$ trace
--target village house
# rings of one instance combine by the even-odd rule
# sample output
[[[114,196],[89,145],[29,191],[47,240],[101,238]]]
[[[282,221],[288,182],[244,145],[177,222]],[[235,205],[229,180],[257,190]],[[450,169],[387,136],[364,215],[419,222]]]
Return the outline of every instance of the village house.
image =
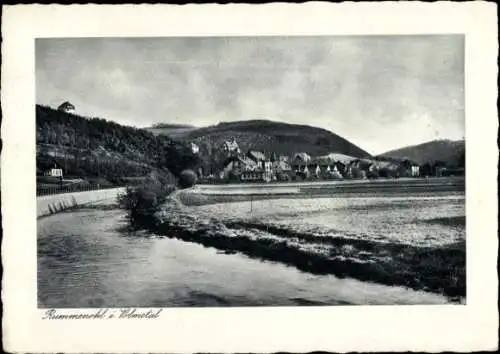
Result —
[[[291,162],[291,167],[294,172],[303,174],[305,176],[303,177],[308,177],[310,172],[309,171],[308,166],[311,160],[311,156],[308,154],[304,152],[300,153],[295,154]]]
[[[372,168],[373,162],[369,160],[365,159],[355,159],[350,161],[346,169],[346,176],[350,177],[351,178],[359,178],[363,179],[367,178],[367,174]]]
[[[259,151],[251,150],[249,150],[247,154],[247,158],[251,160],[256,164],[260,170],[259,172],[262,172],[262,180],[269,181],[272,179],[272,162],[268,159],[266,158],[265,154]],[[253,171],[256,172],[258,171]]]
[[[73,112],[75,110],[75,106],[70,103],[71,102],[65,101],[60,105],[58,106],[58,110],[64,112],[68,112],[66,113]]]
[[[226,152],[229,155],[236,155],[241,154],[241,151],[237,143],[235,138],[234,137],[230,140],[228,140],[224,142],[222,146],[222,150]]]
[[[54,177],[58,177],[62,178],[63,177],[63,173],[62,169],[58,168],[52,168],[52,169],[45,171],[44,175],[47,176]]]
[[[248,150],[247,157],[253,160],[258,166],[264,170],[269,171],[271,170],[271,165],[272,165],[271,161],[266,158],[265,154],[259,151],[252,150]]]
[[[324,157],[320,156],[322,157],[318,157],[315,159],[318,167],[319,169],[318,173],[322,173],[321,172],[325,173],[330,172],[334,167],[335,169],[334,161],[328,157]]]
[[[405,159],[397,164],[400,166],[398,172],[400,177],[404,176],[405,177],[415,177],[420,175],[420,166],[416,163],[408,159]]]
[[[435,169],[435,176],[438,177],[446,176],[448,174],[447,169],[447,167],[443,166],[436,166]]]
[[[58,167],[57,164],[53,164],[55,165],[51,168],[44,171],[44,176],[55,177],[63,178],[63,172],[62,168]]]
[[[286,172],[291,171],[291,167],[287,156],[275,156],[275,157],[271,159],[271,167],[272,171],[276,173],[279,172]]]
[[[221,174],[222,178],[229,178],[231,175],[236,176],[241,176],[244,172],[255,171],[258,169],[258,165],[251,159],[247,157],[231,156],[224,161],[223,170]]]
[[[195,154],[199,153],[199,149],[200,150],[198,145],[192,142],[190,144],[191,151]]]
[[[228,179],[245,181],[271,181],[274,173],[273,164],[261,151],[250,150],[244,155],[239,154],[232,155],[227,158],[223,165],[223,170],[220,174],[220,179]],[[286,168],[286,163],[283,162],[283,167]]]
[[[255,150],[249,150],[245,155],[239,154],[230,155],[224,164],[224,168],[221,174],[221,178],[245,181],[254,181],[289,180],[298,177],[305,180],[311,177],[322,179],[365,178],[418,176],[421,174],[420,167],[415,163],[408,160],[400,161],[384,161],[373,159],[366,159],[349,156],[339,153],[335,153],[314,157],[304,152],[296,153],[290,161],[287,156],[280,156],[276,153],[272,153],[269,158],[262,152]],[[237,151],[235,147],[236,141],[233,145],[229,144],[227,148]],[[447,172],[443,170],[438,172],[443,174]]]
[[[314,159],[311,162],[308,166],[309,171],[317,177],[342,178],[342,174],[338,171],[344,169],[344,165],[340,162],[334,160],[331,156],[325,155],[327,156],[321,156]]]
[[[316,158],[312,159],[311,159],[307,165],[307,170],[308,168],[309,173],[318,178],[321,172],[321,167],[320,167],[323,162],[322,163],[322,159]]]
[[[328,167],[326,167],[326,172],[332,173],[337,177],[341,177],[346,175],[349,166],[352,162],[357,160],[357,158],[347,155],[339,153],[331,153],[326,155],[318,157],[324,161],[323,164],[328,163]],[[325,172],[325,168],[320,166],[324,172]]]
[[[259,170],[250,171],[246,171],[242,172],[241,177],[241,181],[261,181],[268,182],[272,180],[271,174],[259,169]]]

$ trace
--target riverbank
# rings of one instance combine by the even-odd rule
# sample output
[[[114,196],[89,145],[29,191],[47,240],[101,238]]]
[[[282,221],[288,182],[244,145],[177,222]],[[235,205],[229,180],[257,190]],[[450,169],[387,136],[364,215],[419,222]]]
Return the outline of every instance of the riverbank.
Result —
[[[128,226],[124,210],[100,210],[84,208],[76,211],[61,213],[38,220],[37,270],[38,278],[37,296],[39,308],[94,308],[161,307],[298,306],[447,304],[448,300],[438,294],[414,291],[406,288],[359,281],[351,278],[341,279],[331,275],[316,275],[276,262],[270,262],[250,258],[240,253],[228,254],[215,248],[162,236],[142,230],[131,230]]]
[[[324,193],[312,194],[301,192],[273,193],[273,189],[255,189],[251,192],[239,193],[236,188],[230,193],[204,193],[207,189],[199,187],[174,193],[172,201],[164,206],[156,215],[157,221],[152,230],[163,235],[215,248],[228,253],[241,253],[253,258],[279,262],[312,274],[330,274],[343,278],[347,277],[369,282],[394,286],[401,286],[445,295],[454,301],[463,301],[465,293],[465,195],[456,184],[439,183],[438,187],[421,186],[417,193],[414,188],[410,194],[407,187],[400,183],[400,191],[393,188],[377,193],[338,193],[338,187],[327,187],[337,192],[334,197]]]
[[[77,208],[94,203],[102,203],[107,202],[114,203],[118,195],[124,192],[125,188],[112,188],[108,189],[96,190],[89,191],[55,194],[56,195],[37,196],[37,218],[42,217]]]

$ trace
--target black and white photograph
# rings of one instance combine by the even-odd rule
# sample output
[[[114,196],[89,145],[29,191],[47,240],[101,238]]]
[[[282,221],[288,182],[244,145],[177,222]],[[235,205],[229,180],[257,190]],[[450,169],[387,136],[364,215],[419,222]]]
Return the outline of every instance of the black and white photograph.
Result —
[[[190,37],[176,38],[53,38],[36,40],[37,255],[38,303],[40,308],[91,307],[289,306],[328,305],[466,304],[464,35],[402,35],[398,36]]]
[[[2,325],[5,351],[35,353],[175,353],[428,352],[490,350],[498,349],[498,86],[498,41],[495,3],[442,1],[433,3],[413,2],[195,5],[24,5],[2,6],[1,121]]]

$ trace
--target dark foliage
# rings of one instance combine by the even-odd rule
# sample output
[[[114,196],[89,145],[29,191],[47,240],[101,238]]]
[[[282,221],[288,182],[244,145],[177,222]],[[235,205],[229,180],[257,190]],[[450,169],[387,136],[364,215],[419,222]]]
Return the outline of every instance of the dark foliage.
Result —
[[[283,172],[279,172],[276,177],[278,181],[284,182],[292,180],[291,179],[290,174]]]
[[[212,126],[178,132],[172,135],[187,141],[193,141],[200,146],[200,152],[208,169],[215,165],[219,166],[222,159],[227,158],[227,155],[218,157],[222,144],[226,141],[235,138],[241,150],[245,152],[251,149],[263,152],[289,156],[299,152],[306,152],[312,155],[319,155],[337,152],[356,157],[369,158],[370,154],[343,138],[327,130],[306,125],[289,124],[264,120],[245,121],[222,123]],[[157,128],[151,128],[152,132]]]
[[[119,206],[127,211],[130,223],[133,226],[152,226],[155,221],[154,214],[166,200],[169,194],[175,190],[175,187],[171,185],[166,185],[150,181],[147,181],[146,183],[138,187],[128,187],[124,193],[118,197]]]
[[[405,147],[400,149],[390,151],[376,157],[380,160],[384,159],[408,159],[421,165],[427,163],[434,164],[437,162],[441,162],[450,167],[464,167],[465,163],[465,141],[463,140],[456,141],[446,140],[437,140],[417,145]]]
[[[123,177],[142,176],[156,170],[170,171],[173,175],[178,176],[183,169],[194,168],[200,163],[199,159],[188,146],[162,135],[157,136],[145,130],[122,125],[99,118],[85,118],[69,113],[55,110],[51,108],[37,105],[36,109],[37,145],[37,171],[43,171],[51,167],[55,164],[63,168],[65,174],[84,177],[89,176],[101,176],[110,179]]]
[[[195,185],[197,180],[197,177],[195,172],[191,170],[185,170],[180,173],[179,178],[179,186],[182,188],[187,188],[191,187]]]

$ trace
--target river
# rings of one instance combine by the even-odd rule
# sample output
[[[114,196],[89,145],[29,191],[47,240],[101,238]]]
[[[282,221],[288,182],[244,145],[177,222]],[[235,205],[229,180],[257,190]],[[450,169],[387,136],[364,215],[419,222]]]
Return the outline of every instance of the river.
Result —
[[[257,260],[238,254],[225,254],[211,248],[174,239],[147,234],[143,231],[135,232],[128,231],[124,211],[112,209],[102,210],[89,208],[52,215],[38,220],[38,305],[42,308],[133,307],[241,306],[339,305],[356,304],[441,304],[449,302],[446,298],[437,294],[415,291],[401,287],[393,287],[349,279],[340,279],[330,275],[313,275],[279,263]]]

